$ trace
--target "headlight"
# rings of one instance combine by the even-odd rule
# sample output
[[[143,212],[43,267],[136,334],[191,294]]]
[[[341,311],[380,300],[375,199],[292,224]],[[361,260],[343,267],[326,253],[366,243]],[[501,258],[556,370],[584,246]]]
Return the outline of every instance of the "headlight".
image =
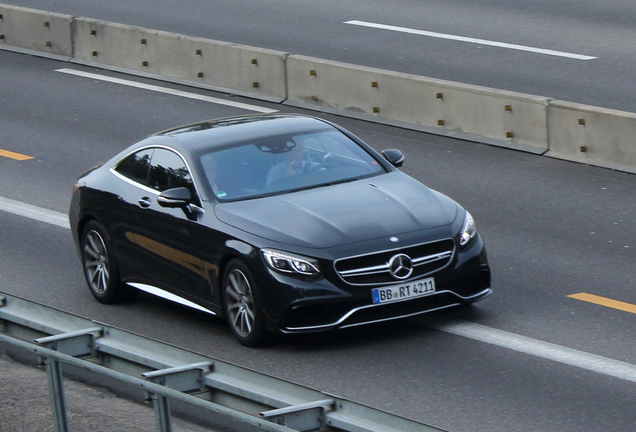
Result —
[[[314,276],[320,273],[318,263],[316,260],[306,257],[289,253],[265,249],[263,249],[262,252],[269,267],[277,271],[285,273],[290,273],[308,276]]]
[[[472,216],[468,211],[466,213],[463,226],[461,231],[460,238],[460,246],[464,246],[477,234],[477,230],[476,225]]]

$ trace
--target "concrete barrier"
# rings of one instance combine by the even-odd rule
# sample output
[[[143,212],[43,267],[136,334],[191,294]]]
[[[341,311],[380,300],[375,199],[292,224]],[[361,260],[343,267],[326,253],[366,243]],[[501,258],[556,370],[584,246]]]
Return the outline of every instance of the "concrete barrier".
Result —
[[[143,74],[174,78],[209,86],[213,86],[221,90],[258,96],[264,99],[280,101],[286,98],[285,73],[285,59],[288,53],[251,47],[137,27],[86,18],[74,18],[74,61],[88,64],[105,65],[135,71]]]
[[[552,101],[548,107],[549,115],[549,135],[550,149],[547,155],[553,157],[625,171],[635,172],[636,166],[636,114],[632,113],[561,101]]]
[[[547,98],[406,74],[200,38],[86,18],[76,18],[65,15],[0,4],[0,48],[30,52],[53,57],[66,56],[70,61],[228,92],[260,99],[398,125],[521,150],[636,173],[636,114],[553,100]]]
[[[50,55],[68,57],[73,56],[72,35],[72,16],[2,4],[0,4],[0,46],[12,47],[46,53]]]
[[[362,114],[457,132],[541,148],[545,151],[548,147],[547,112],[548,98],[539,97],[412,75],[336,62],[298,55],[290,55],[287,60],[288,101],[296,101],[303,106]]]

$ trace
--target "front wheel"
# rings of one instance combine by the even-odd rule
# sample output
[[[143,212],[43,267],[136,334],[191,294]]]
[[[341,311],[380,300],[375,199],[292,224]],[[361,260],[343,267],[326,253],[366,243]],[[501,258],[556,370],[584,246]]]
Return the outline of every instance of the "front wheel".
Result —
[[[81,239],[81,255],[85,278],[92,295],[101,303],[110,304],[119,302],[124,300],[129,289],[121,282],[116,263],[113,256],[105,229],[97,222],[93,220],[88,223],[83,231]]]
[[[225,273],[223,285],[225,316],[232,332],[238,341],[245,346],[252,347],[258,346],[264,341],[265,335],[264,325],[260,299],[258,291],[250,272],[246,265],[238,259],[234,259],[229,263]]]

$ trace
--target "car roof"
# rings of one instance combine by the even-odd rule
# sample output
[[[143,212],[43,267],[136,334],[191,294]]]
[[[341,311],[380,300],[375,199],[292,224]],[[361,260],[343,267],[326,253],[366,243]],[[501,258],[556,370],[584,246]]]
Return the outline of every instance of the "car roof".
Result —
[[[287,134],[291,134],[322,129],[331,129],[335,127],[323,120],[314,117],[289,114],[261,114],[217,119],[182,126],[160,132],[154,135],[158,137],[169,137],[195,150],[205,150],[255,140]]]

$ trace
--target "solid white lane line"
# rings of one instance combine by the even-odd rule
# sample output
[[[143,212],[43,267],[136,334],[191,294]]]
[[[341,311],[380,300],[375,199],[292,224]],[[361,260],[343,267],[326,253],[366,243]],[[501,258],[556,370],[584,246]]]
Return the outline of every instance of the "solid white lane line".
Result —
[[[64,228],[70,229],[68,218],[66,214],[61,213],[35,206],[17,201],[2,197],[0,197],[0,210],[43,222]]]
[[[438,330],[519,352],[524,353],[613,377],[629,381],[636,382],[636,365],[584,352],[547,342],[469,322],[454,320],[443,323],[428,323],[427,325]]]
[[[58,72],[117,84],[172,95],[222,105],[263,113],[271,113],[278,112],[278,110],[270,109],[254,105],[230,101],[218,98],[182,91],[164,87],[142,83],[134,81],[111,77],[67,68],[55,70]]]
[[[444,39],[471,43],[502,48],[511,49],[567,58],[582,60],[590,60],[598,58],[596,57],[564,52],[506,43],[460,36],[433,32],[426,31],[402,27],[355,20],[343,22],[345,23],[360,26],[393,31],[424,36]]]
[[[605,375],[629,381],[636,382],[636,365],[588,353],[496,329],[474,323],[456,320],[439,323],[432,320],[426,320],[426,325],[437,330],[468,338],[485,343],[550,360]],[[6,198],[0,197],[0,210],[69,229],[68,215]]]

